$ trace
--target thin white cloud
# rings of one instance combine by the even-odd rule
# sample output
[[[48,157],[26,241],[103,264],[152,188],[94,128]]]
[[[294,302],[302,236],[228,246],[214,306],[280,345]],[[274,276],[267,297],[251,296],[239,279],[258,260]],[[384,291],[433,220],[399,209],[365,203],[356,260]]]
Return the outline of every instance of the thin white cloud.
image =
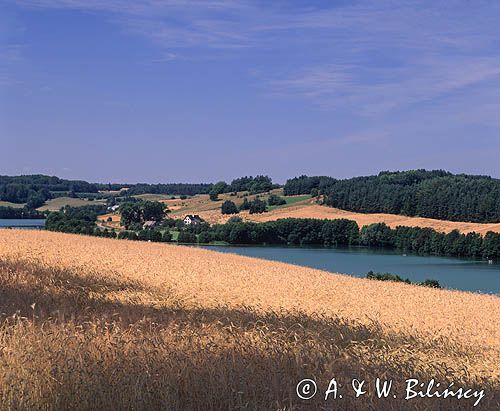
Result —
[[[401,67],[377,68],[358,65],[341,66],[337,65],[322,65],[306,69],[285,79],[276,79],[269,81],[276,95],[297,95],[305,97],[327,108],[349,107],[358,109],[368,114],[374,114],[402,106],[434,99],[459,90],[491,80],[500,78],[500,56],[496,58],[451,58],[435,57],[426,61],[409,62]]]
[[[479,1],[458,5],[456,0],[361,1],[338,6],[297,8],[287,3],[268,3],[246,0],[10,0],[19,5],[35,8],[57,8],[107,13],[128,32],[149,39],[160,49],[160,56],[153,61],[170,61],[187,56],[237,55],[251,50],[253,58],[258,58],[259,53],[267,53],[264,63],[252,72],[257,73],[252,81],[260,81],[267,93],[282,96],[298,96],[328,109],[346,105],[366,114],[376,114],[396,108],[442,97],[450,93],[496,79],[500,74],[500,55],[491,53],[493,43],[498,37],[497,21],[494,17],[500,10],[500,5]],[[284,55],[284,62],[277,60],[273,55]]]

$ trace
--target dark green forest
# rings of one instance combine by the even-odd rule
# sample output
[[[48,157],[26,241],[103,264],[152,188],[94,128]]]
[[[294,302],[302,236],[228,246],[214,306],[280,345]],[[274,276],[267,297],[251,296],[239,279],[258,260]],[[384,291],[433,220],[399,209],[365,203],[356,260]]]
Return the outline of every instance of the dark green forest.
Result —
[[[325,205],[345,210],[366,213],[386,213],[425,217],[453,221],[488,222],[500,222],[500,180],[485,176],[477,176],[461,174],[456,175],[440,170],[430,171],[420,170],[401,172],[382,172],[375,176],[359,177],[342,180],[337,180],[326,177],[311,177],[303,176],[288,180],[283,188],[287,194],[314,194],[325,195]]]

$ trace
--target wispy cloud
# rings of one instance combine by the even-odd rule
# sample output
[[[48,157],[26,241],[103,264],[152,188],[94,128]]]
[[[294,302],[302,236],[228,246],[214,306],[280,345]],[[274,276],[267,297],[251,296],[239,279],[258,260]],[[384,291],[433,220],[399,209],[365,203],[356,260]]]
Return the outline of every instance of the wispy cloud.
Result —
[[[165,48],[207,47],[222,48],[232,48],[244,46],[247,40],[240,23],[245,16],[253,14],[254,8],[242,0],[139,0],[135,1],[125,0],[10,0],[19,5],[32,8],[47,8],[76,10],[92,12],[103,12],[111,15],[130,32],[148,37],[158,45]]]
[[[398,67],[372,67],[364,65],[323,65],[304,69],[284,79],[271,79],[270,83],[274,92],[278,95],[297,95],[305,97],[326,108],[348,107],[358,109],[367,114],[375,114],[402,106],[435,99],[471,86],[476,86],[483,82],[500,78],[500,57],[490,58],[446,58],[438,56],[421,61],[406,62]]]
[[[171,61],[186,56],[238,56],[251,50],[253,56],[266,53],[265,67],[249,68],[249,72],[258,73],[250,81],[259,81],[266,93],[276,96],[297,96],[325,108],[351,107],[362,113],[372,115],[421,102],[440,98],[456,91],[497,79],[500,75],[500,53],[492,53],[498,34],[496,17],[500,11],[500,4],[478,1],[457,7],[459,0],[425,0],[381,1],[367,0],[337,5],[300,7],[286,2],[266,2],[245,0],[7,0],[20,5],[33,8],[54,8],[106,13],[127,32],[149,39],[160,49],[155,62]]]

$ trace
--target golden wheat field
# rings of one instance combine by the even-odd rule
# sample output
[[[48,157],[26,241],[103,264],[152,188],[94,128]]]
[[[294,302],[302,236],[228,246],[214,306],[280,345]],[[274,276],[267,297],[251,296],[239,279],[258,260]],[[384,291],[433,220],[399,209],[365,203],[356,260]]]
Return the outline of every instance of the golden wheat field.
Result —
[[[226,410],[327,410],[472,409],[472,400],[379,398],[368,395],[357,398],[347,391],[343,399],[324,401],[321,394],[309,401],[298,399],[294,388],[302,378],[315,378],[323,391],[332,376],[346,384],[352,379],[391,378],[400,389],[405,378],[432,379],[485,390],[485,396],[475,409],[494,410],[500,406],[500,297],[360,279],[280,263],[180,246],[99,238],[41,231],[0,230],[0,409],[15,410],[43,409]]]

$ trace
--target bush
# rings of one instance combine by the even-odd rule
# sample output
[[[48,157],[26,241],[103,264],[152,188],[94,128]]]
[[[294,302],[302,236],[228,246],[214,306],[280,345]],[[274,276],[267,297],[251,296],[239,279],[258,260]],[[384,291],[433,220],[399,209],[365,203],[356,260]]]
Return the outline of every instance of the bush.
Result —
[[[440,289],[441,287],[438,281],[431,279],[427,279],[423,282],[417,283],[412,283],[408,278],[404,279],[397,275],[389,273],[376,273],[372,271],[369,271],[366,276],[367,279],[370,279],[382,281],[386,281],[403,282],[408,284],[412,284],[434,288]]]
[[[249,203],[250,204],[249,213],[252,214],[262,213],[266,211],[266,203],[258,198],[257,198]]]
[[[218,195],[219,193],[216,191],[210,191],[209,196],[210,200],[213,201],[217,201],[219,200]]]
[[[236,205],[233,201],[228,200],[224,202],[221,207],[221,213],[224,214],[235,214],[239,213],[238,207]]]
[[[244,198],[243,203],[239,206],[239,210],[241,211],[245,210],[249,210],[250,208],[250,203],[247,198]]]
[[[441,287],[438,280],[428,279],[425,280],[425,281],[419,284],[420,285],[433,288],[437,288],[440,289]]]
[[[376,273],[372,271],[369,271],[366,276],[367,279],[372,279],[374,280],[385,281],[404,282],[411,285],[411,281],[408,279],[404,279],[397,275],[389,273]]]
[[[283,198],[275,194],[271,194],[268,199],[268,205],[271,206],[277,206],[286,204],[286,200]]]

